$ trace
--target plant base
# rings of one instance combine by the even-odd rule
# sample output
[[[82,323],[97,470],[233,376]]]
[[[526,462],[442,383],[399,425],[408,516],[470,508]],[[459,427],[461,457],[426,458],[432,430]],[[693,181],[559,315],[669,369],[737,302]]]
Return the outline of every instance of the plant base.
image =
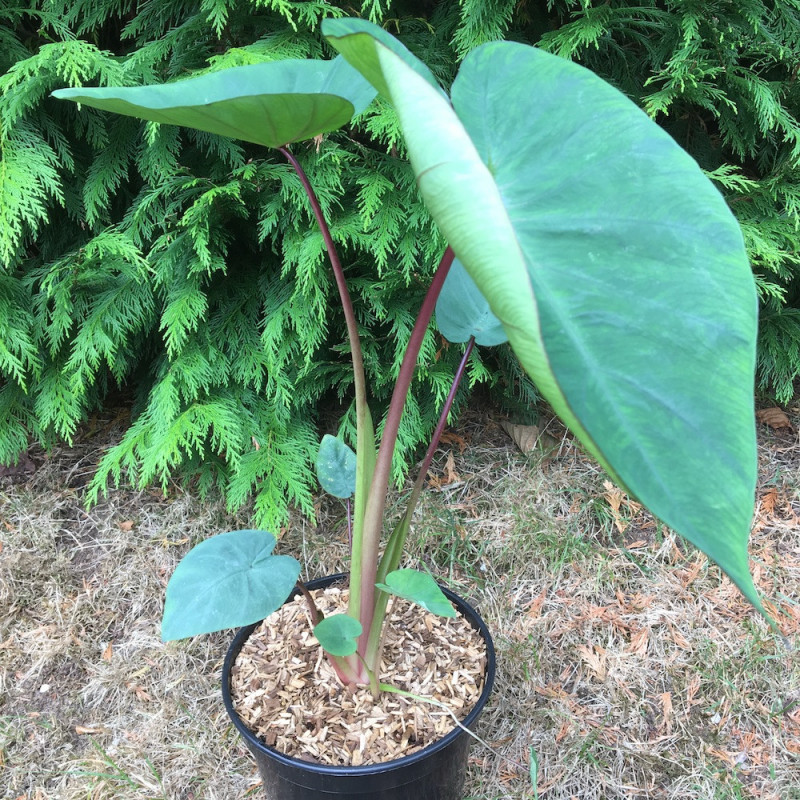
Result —
[[[393,761],[356,767],[341,767],[316,764],[289,757],[265,745],[244,723],[234,709],[230,691],[230,675],[236,656],[256,626],[252,625],[239,630],[229,649],[223,669],[223,698],[227,712],[256,760],[268,800],[330,800],[336,797],[364,800],[461,800],[471,737],[460,728],[456,728],[437,742],[414,754]],[[473,726],[489,698],[495,675],[495,653],[488,629],[475,610],[455,594],[444,588],[445,593],[474,628],[479,631],[486,644],[487,668],[484,688],[478,702],[462,723],[467,727]],[[345,576],[337,575],[313,581],[308,585],[310,589],[323,588],[340,580]]]

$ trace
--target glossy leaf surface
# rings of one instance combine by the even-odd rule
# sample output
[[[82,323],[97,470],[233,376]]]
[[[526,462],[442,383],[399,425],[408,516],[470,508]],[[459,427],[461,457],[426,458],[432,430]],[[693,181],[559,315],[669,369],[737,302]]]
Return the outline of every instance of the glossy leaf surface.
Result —
[[[492,312],[488,302],[458,259],[454,259],[443,286],[436,304],[436,326],[446,339],[455,343],[465,343],[473,336],[477,344],[484,346],[495,346],[508,341],[503,325]]]
[[[277,541],[271,533],[258,530],[241,530],[219,534],[201,542],[189,551],[179,563],[168,583],[162,626],[162,641],[168,641],[259,622],[282,605],[295,586],[300,570],[297,560],[287,555],[271,555]]]
[[[716,560],[757,607],[761,607],[749,573],[746,546],[753,506],[756,469],[753,400],[757,297],[738,225],[720,195],[691,158],[669,136],[619,92],[580,66],[524,45],[496,42],[479,47],[466,58],[452,89],[452,106],[411,68],[365,31],[331,41],[354,65],[361,50],[375,51],[359,63],[379,65],[365,76],[395,105],[421,192],[439,227],[502,323],[520,361],[560,416],[616,479],[663,520]]]
[[[135,87],[62,89],[52,93],[57,98],[68,99],[96,108],[161,123],[184,126],[271,147],[278,147],[337,129],[348,123],[352,116],[363,111],[375,96],[375,90],[341,56],[331,61],[289,60],[235,67],[173,83]]]
[[[399,569],[387,574],[385,583],[376,583],[378,588],[390,594],[398,596],[415,603],[434,614],[446,617],[456,617],[456,611],[434,579],[427,573],[411,569]]]
[[[316,472],[322,489],[329,494],[342,499],[351,497],[355,491],[356,483],[356,453],[339,438],[326,434],[321,442],[316,461]]]
[[[351,655],[356,651],[358,638],[361,634],[362,627],[360,622],[347,614],[337,614],[325,618],[314,627],[314,634],[324,650],[334,656],[343,657]]]

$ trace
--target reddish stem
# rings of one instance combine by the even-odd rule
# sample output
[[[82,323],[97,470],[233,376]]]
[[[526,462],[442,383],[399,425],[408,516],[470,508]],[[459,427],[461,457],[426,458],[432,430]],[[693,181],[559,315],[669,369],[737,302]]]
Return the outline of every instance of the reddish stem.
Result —
[[[364,631],[359,641],[359,653],[365,654],[375,606],[375,582],[378,565],[378,553],[392,462],[400,422],[422,344],[441,289],[454,258],[453,250],[449,246],[445,251],[434,275],[415,322],[401,365],[390,404],[377,457],[365,513],[364,531],[361,564],[361,599],[359,616]]]

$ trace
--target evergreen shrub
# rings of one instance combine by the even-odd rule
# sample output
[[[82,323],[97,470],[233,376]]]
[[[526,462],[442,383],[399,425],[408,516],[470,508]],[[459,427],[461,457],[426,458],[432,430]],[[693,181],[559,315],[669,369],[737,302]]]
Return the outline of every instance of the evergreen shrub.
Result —
[[[173,0],[139,3],[129,0],[11,0],[0,11],[0,462],[12,462],[34,436],[45,445],[72,437],[80,423],[120,385],[134,393],[132,421],[121,442],[103,455],[89,492],[94,500],[110,480],[165,484],[177,474],[193,478],[201,491],[219,486],[233,509],[253,496],[259,525],[282,523],[291,504],[312,515],[312,463],[326,406],[351,403],[344,323],[327,300],[335,290],[305,199],[287,164],[258,150],[223,138],[78,109],[48,97],[56,87],[166,81],[225,66],[291,57],[330,57],[318,32],[320,19],[353,11],[329,0]],[[502,37],[529,42],[582,62],[627,93],[669,130],[717,181],[742,225],[763,299],[759,378],[763,389],[786,401],[800,369],[799,222],[800,133],[797,74],[800,57],[800,0],[686,0],[622,2],[479,0],[438,3],[365,1],[360,13],[389,27],[449,85],[461,57],[480,42]],[[343,255],[364,338],[366,370],[379,402],[387,402],[424,283],[444,245],[417,197],[391,110],[377,103],[349,128],[295,151],[317,189]],[[399,442],[396,477],[432,425],[459,356],[430,333]],[[492,362],[471,361],[471,384],[488,383],[508,403],[529,403],[535,396],[507,353]]]

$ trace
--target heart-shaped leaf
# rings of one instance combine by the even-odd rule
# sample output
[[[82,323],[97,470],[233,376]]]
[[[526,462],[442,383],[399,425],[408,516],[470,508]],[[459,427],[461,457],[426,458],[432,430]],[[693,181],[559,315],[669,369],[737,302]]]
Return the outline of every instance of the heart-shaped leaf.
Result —
[[[356,487],[356,470],[357,460],[355,452],[339,438],[326,434],[321,442],[316,461],[316,471],[320,484],[324,491],[336,497],[344,499],[352,496]]]
[[[483,346],[494,346],[507,342],[508,338],[502,324],[491,311],[489,304],[459,260],[454,259],[441,290],[436,306],[436,326],[447,340],[456,343],[463,343],[474,337],[477,344]]]
[[[351,655],[356,651],[358,638],[362,632],[362,626],[360,622],[346,614],[337,614],[325,618],[314,627],[314,634],[324,650],[334,656],[343,657]]]
[[[168,641],[250,624],[261,620],[281,606],[288,597],[296,583],[300,570],[297,560],[287,555],[271,555],[277,541],[271,533],[257,530],[242,530],[219,534],[201,542],[189,551],[180,562],[168,583],[162,626],[162,640]]]
[[[162,123],[184,126],[271,147],[278,147],[340,128],[372,101],[376,92],[360,74],[341,57],[330,61],[294,59],[235,67],[171,83],[137,87],[77,88],[53,91],[56,98],[69,99],[95,108]]]
[[[386,582],[375,584],[378,588],[390,594],[398,596],[415,603],[434,614],[445,617],[456,617],[455,609],[436,582],[428,573],[406,568],[393,571],[386,576]]]
[[[464,61],[452,89],[452,106],[364,25],[351,21],[349,34],[329,39],[352,62],[395,106],[421,193],[439,227],[500,320],[521,363],[559,415],[622,486],[721,565],[752,603],[764,612],[749,573],[746,546],[752,513],[756,472],[753,388],[756,330],[756,291],[737,223],[720,194],[676,142],[621,93],[579,65],[520,44],[496,42],[477,48]]]

